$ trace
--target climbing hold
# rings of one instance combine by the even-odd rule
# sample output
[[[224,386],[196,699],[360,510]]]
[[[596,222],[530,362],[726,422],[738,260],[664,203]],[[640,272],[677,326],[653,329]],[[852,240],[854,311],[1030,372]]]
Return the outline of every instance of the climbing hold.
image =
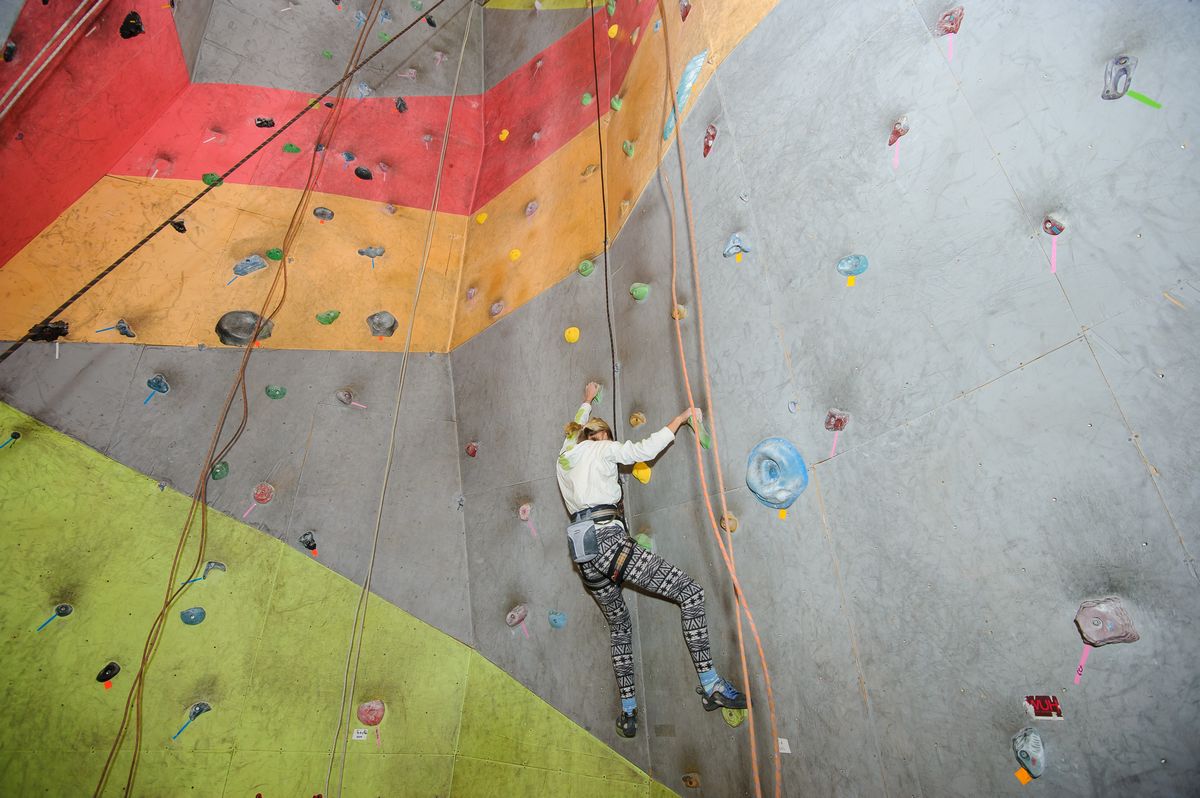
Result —
[[[521,253],[519,249],[515,249],[510,250],[509,255],[510,260],[515,262],[521,257]]]
[[[317,544],[315,540],[315,536],[313,531],[306,531],[299,536],[298,541],[306,550],[313,551],[317,551]]]
[[[631,285],[629,291],[634,300],[639,302],[643,301],[648,297],[650,288],[648,284],[636,282]]]
[[[506,141],[509,136],[509,132],[508,129],[503,129],[498,133],[498,138],[500,142]]]
[[[609,0],[606,4],[606,11],[609,16],[615,15],[616,9],[616,0]]]
[[[729,727],[735,728],[741,725],[745,720],[747,716],[747,710],[743,709],[738,709],[722,708],[721,712],[723,719]]]
[[[531,518],[532,504],[527,502],[519,506],[518,511],[518,518],[523,521],[527,521]]]
[[[233,271],[235,275],[244,276],[265,268],[269,265],[261,255],[253,254],[235,264]]]
[[[702,448],[706,450],[711,449],[712,443],[711,437],[704,424],[702,419],[694,415],[688,419],[688,423],[696,434]]]
[[[565,329],[563,334],[564,340],[568,343],[574,344],[579,340],[580,334],[579,328],[573,326]]]
[[[828,412],[824,424],[826,430],[837,432],[844,430],[850,419],[850,414],[832,407]]]
[[[903,115],[894,122],[889,138],[888,143],[889,147],[895,144],[898,140],[909,132],[909,123],[906,115]]]
[[[124,39],[130,39],[142,34],[145,32],[143,21],[139,14],[135,11],[131,11],[125,17],[119,29],[119,35]]]
[[[593,174],[597,171],[598,167],[596,164],[590,164],[581,172],[581,176],[585,177],[589,176]]]
[[[1075,618],[1075,623],[1086,643],[1094,648],[1112,643],[1132,643],[1141,638],[1134,628],[1132,620],[1118,597],[1108,597],[1100,600],[1089,600],[1082,603]]]
[[[559,629],[565,628],[567,621],[567,617],[566,613],[560,611],[550,610],[548,613],[548,617],[549,623],[552,628]]]
[[[254,501],[259,504],[265,504],[270,502],[274,498],[275,490],[271,484],[263,482],[258,484],[255,488],[253,495]]]
[[[796,401],[788,401],[788,409],[789,413],[794,414],[797,412],[798,405]]]
[[[623,102],[620,96],[614,95],[610,100],[610,106],[613,111],[620,111],[622,107]]]
[[[590,93],[584,92],[581,97],[581,104],[585,106],[590,105],[593,101],[593,97]]]
[[[476,287],[472,286],[467,289],[465,296],[467,301],[470,302],[477,296],[478,290]]]
[[[301,152],[301,148],[294,144],[289,142],[284,144],[282,149],[286,153],[291,153],[293,154]]]
[[[717,135],[717,127],[713,124],[709,124],[706,129],[703,144],[703,157],[708,157],[714,142]]]
[[[619,29],[617,24],[612,24],[608,30],[608,37],[613,40],[618,35]]]
[[[479,212],[475,217],[476,222],[481,225],[485,223],[489,215],[485,212]]]
[[[683,774],[682,781],[685,787],[694,789],[699,788],[701,783],[699,774],[695,772],[691,772]]]
[[[118,320],[115,326],[121,336],[131,338],[136,338],[136,335],[126,320],[122,318]]]
[[[838,273],[847,277],[860,275],[868,269],[869,263],[867,257],[863,255],[849,255],[839,260],[836,265]]]
[[[335,392],[335,396],[338,400],[340,402],[345,405],[355,405],[353,392],[348,389],[341,389]]]
[[[580,275],[585,277],[589,276],[594,272],[595,266],[594,262],[589,259],[583,259],[580,263],[577,269]]]
[[[527,616],[528,611],[525,604],[518,604],[511,609],[506,615],[505,622],[510,627],[515,627],[522,623]]]
[[[366,22],[366,16],[365,12],[360,9],[355,12],[354,19],[356,26],[356,30],[361,28]]]
[[[419,12],[419,11],[423,10],[423,5],[422,0],[410,0],[410,4],[413,9]]]
[[[383,207],[383,211],[389,215],[394,215],[397,210],[396,206],[390,203],[386,203]]]
[[[647,551],[653,551],[653,540],[649,533],[645,531],[641,531],[634,539],[637,544]]]
[[[727,512],[720,517],[719,524],[720,530],[730,533],[736,532],[739,526],[739,522],[736,516]]]
[[[724,257],[734,257],[740,261],[742,253],[749,253],[750,249],[747,244],[743,241],[741,234],[736,232],[731,235],[723,252]]]
[[[464,450],[467,455],[472,458],[476,457],[478,453],[479,445],[477,441],[470,441],[466,446]]]
[[[187,232],[186,223],[182,220],[172,220],[170,223],[173,229],[182,234]]]
[[[957,6],[942,13],[937,21],[935,35],[940,36],[958,33],[964,16],[964,8],[961,6]]]
[[[73,613],[73,606],[68,603],[58,603],[54,610],[55,617],[67,617]]]
[[[382,257],[385,253],[385,248],[381,246],[372,246],[358,249],[357,254],[370,258],[372,261],[372,267],[375,258]]]
[[[397,96],[395,103],[396,110],[400,113],[405,113],[408,109],[408,105],[403,97]]]
[[[1065,225],[1062,223],[1049,216],[1045,216],[1042,227],[1043,231],[1052,236],[1059,236],[1065,229]]]
[[[439,66],[444,63],[447,58],[447,53],[440,51],[434,51],[434,65]]]
[[[205,620],[206,614],[205,610],[201,607],[194,607],[181,611],[180,616],[184,624],[189,625],[197,625],[201,623]]]
[[[265,117],[256,117],[254,123],[257,128],[271,128],[275,127],[275,121],[273,118]]]
[[[322,51],[322,56],[327,59],[333,59],[333,53],[329,50]]]
[[[364,166],[357,166],[354,171],[355,176],[363,180],[373,180],[373,175],[371,170]]]
[[[424,18],[429,27],[436,28],[437,26],[435,21],[431,15],[426,15]]]
[[[266,254],[269,259],[273,260],[278,261],[282,260],[283,256],[283,250],[280,248],[272,248],[267,250]]]
[[[632,469],[632,475],[637,479],[644,484],[648,484],[651,478],[651,467],[644,462],[637,462]]]
[[[746,483],[761,504],[776,509],[785,509],[791,506],[808,485],[807,467],[801,455],[792,443],[781,437],[775,437],[762,440],[748,455]]]
[[[491,305],[489,309],[489,315],[492,317],[496,317],[500,315],[504,309],[504,303],[502,300],[498,300]]]
[[[1120,55],[1107,62],[1105,74],[1105,84],[1102,94],[1102,98],[1108,100],[1115,100],[1124,96],[1130,87],[1133,73],[1139,60],[1135,57],[1127,55]]]
[[[647,420],[645,415],[640,411],[634,411],[629,417],[629,422],[630,426],[635,428],[645,424]]]
[[[640,26],[634,29],[630,36],[630,41],[631,45],[636,45],[637,40],[640,34]]]
[[[211,711],[212,707],[207,702],[197,702],[190,707],[189,712],[189,721],[194,720],[202,714]]]
[[[687,313],[686,308],[680,305],[676,305],[671,314],[672,318],[676,320],[682,320],[686,318]]]
[[[352,162],[356,160],[356,156],[353,152],[349,151],[342,151],[341,156],[345,165],[349,165]]]
[[[1034,778],[1040,777],[1044,771],[1044,747],[1037,729],[1033,727],[1025,727],[1016,734],[1012,739],[1013,750],[1020,765]]]
[[[202,182],[209,186],[213,187],[220,186],[223,182],[221,176],[216,173],[204,173],[202,177]]]
[[[627,156],[632,158],[634,155],[635,147],[634,142],[629,140],[625,140],[622,144],[622,148],[624,152]]]
[[[536,143],[540,140],[542,136],[542,132],[539,130],[535,130],[531,135],[531,141]]]
[[[377,726],[383,719],[385,712],[385,706],[383,701],[376,699],[359,705],[356,713],[359,721],[368,726]]]
[[[389,311],[379,311],[367,317],[366,321],[368,325],[371,335],[389,337],[393,335],[398,325],[397,319]]]
[[[34,327],[30,334],[30,340],[52,342],[66,336],[69,332],[69,323],[61,320],[52,322],[48,324],[40,324]]]
[[[707,49],[692,58],[684,68],[675,96],[675,103],[664,126],[662,139],[666,141],[675,127],[677,121],[676,116],[676,108],[681,113],[685,108],[696,80],[705,63],[708,53]],[[658,30],[658,22],[654,28]]]
[[[3,49],[3,61],[6,63],[10,63],[16,55],[18,48],[17,44],[10,40],[5,45]]]
[[[268,397],[272,399],[281,399],[286,395],[287,391],[286,387],[278,385],[266,385],[265,392]]]
[[[329,310],[316,314],[316,320],[323,325],[331,325],[340,315],[340,311],[336,310]]]
[[[98,674],[96,678],[97,682],[103,683],[111,681],[121,670],[120,665],[114,661],[109,661]]]
[[[158,393],[165,394],[170,391],[170,386],[167,380],[163,374],[157,373],[147,380],[147,386],[153,391]]]
[[[210,475],[213,480],[220,480],[225,478],[229,472],[229,464],[225,461],[220,461],[213,465],[212,469],[210,471]]]
[[[525,216],[530,217],[538,210],[539,206],[538,202],[535,200],[531,200],[526,206],[525,211]]]
[[[228,346],[245,346],[254,339],[254,329],[260,318],[258,314],[252,311],[244,310],[226,312],[218,321],[215,326],[215,331],[221,343]],[[262,324],[257,336],[257,340],[264,340],[271,337],[273,331],[274,323],[271,319],[262,319]]]
[[[313,215],[317,218],[323,221],[331,221],[334,217],[334,212],[326,207],[317,206],[313,211]]]
[[[619,213],[622,218],[627,214],[631,207],[631,200],[625,199],[621,201],[619,208]]]

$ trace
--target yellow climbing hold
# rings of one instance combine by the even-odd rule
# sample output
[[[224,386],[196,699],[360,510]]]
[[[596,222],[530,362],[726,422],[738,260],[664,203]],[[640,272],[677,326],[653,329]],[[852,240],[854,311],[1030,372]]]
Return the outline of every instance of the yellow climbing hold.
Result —
[[[747,710],[743,709],[738,709],[722,708],[721,711],[724,721],[731,727],[735,728],[741,725],[745,720],[747,716]]]
[[[648,484],[651,478],[651,467],[644,462],[638,462],[633,466],[632,473],[634,477],[644,484]]]
[[[511,261],[517,261],[521,257],[521,253],[519,249],[514,249],[510,250],[509,257]]]
[[[481,225],[485,223],[489,215],[485,212],[479,212],[475,217],[476,222]]]
[[[636,411],[630,414],[629,421],[630,426],[635,428],[646,423],[647,419],[643,413],[639,411]]]
[[[565,341],[572,344],[576,343],[580,337],[580,332],[579,328],[573,326],[565,329],[563,335]]]
[[[502,129],[499,134],[498,137],[501,142],[505,141],[509,135],[509,131],[506,129]]]
[[[618,33],[619,28],[617,24],[612,24],[608,30],[608,37],[614,40]]]

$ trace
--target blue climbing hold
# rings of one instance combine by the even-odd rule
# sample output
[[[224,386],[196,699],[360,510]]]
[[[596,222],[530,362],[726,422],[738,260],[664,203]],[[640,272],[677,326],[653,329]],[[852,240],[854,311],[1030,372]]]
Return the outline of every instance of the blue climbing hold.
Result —
[[[854,254],[843,258],[838,261],[836,268],[839,273],[844,276],[858,276],[865,272],[868,268],[868,260],[866,256]]]
[[[267,268],[268,265],[264,258],[257,254],[253,254],[238,262],[233,269],[235,275],[240,276],[245,276],[259,270]]]
[[[750,252],[750,248],[744,241],[740,233],[735,232],[731,235],[723,252],[723,256],[727,258]]]
[[[194,607],[182,611],[180,614],[181,620],[188,625],[197,625],[204,621],[206,614],[205,610],[201,607]]]
[[[147,380],[147,387],[156,392],[164,394],[168,393],[170,389],[169,383],[163,374],[159,373]]]
[[[748,457],[746,483],[761,503],[775,509],[785,509],[791,506],[808,485],[807,467],[800,453],[791,442],[783,438],[776,437],[763,440],[753,449]]]
[[[567,622],[567,615],[563,612],[551,610],[548,614],[549,624],[556,629],[561,629],[565,627]]]

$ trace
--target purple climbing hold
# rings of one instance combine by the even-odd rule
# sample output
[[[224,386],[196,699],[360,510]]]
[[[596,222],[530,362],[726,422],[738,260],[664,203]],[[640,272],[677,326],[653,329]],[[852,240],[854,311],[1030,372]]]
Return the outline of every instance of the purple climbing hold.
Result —
[[[529,217],[533,216],[539,208],[539,203],[535,200],[531,200],[526,206],[525,211],[525,215]]]

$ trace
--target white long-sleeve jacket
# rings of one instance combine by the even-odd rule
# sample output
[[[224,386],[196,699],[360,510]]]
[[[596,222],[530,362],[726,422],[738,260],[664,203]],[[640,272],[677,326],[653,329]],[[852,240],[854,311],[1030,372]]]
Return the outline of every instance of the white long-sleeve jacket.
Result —
[[[618,464],[630,465],[655,458],[673,441],[675,435],[665,426],[641,441],[584,441],[576,443],[572,438],[567,438],[559,452],[557,466],[557,480],[568,510],[573,513],[592,506],[618,504],[622,497],[617,468]],[[589,420],[592,407],[590,403],[583,403],[575,415],[575,423],[584,424]]]

